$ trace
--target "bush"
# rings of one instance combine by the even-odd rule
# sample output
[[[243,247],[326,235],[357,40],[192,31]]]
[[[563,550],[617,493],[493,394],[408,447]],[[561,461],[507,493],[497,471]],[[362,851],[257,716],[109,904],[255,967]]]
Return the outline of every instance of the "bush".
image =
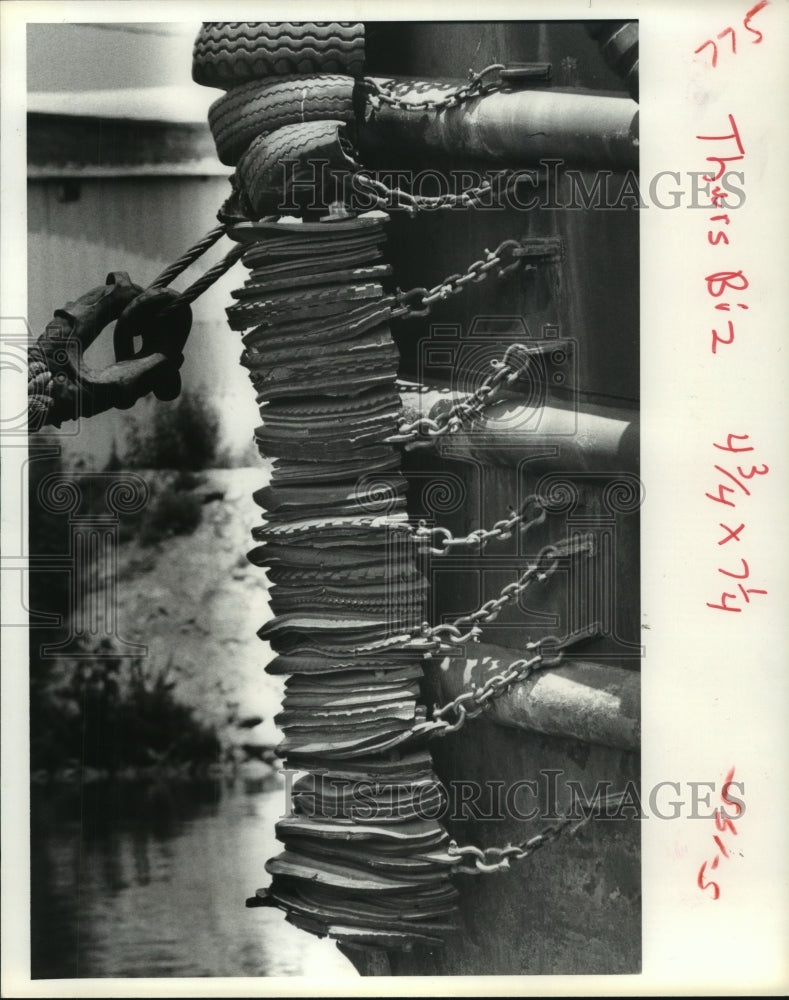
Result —
[[[115,656],[108,640],[102,640],[98,657],[87,657],[68,667],[60,685],[50,687],[38,728],[46,732],[46,741],[34,746],[32,767],[56,768],[71,764],[112,771],[127,767],[145,767],[155,764],[178,765],[185,763],[203,765],[217,761],[221,754],[221,745],[214,729],[197,720],[192,709],[178,701],[174,693],[177,683],[178,668],[171,663],[158,667],[141,659],[125,661]]]
[[[44,478],[64,471],[56,437],[40,434],[31,444],[29,470],[28,519],[29,552],[31,557],[41,557],[41,566],[29,572],[28,606],[31,612],[31,623],[28,635],[31,744],[31,762],[34,766],[45,766],[40,761],[54,762],[62,745],[62,732],[68,721],[60,708],[53,704],[48,694],[55,670],[55,660],[41,655],[46,644],[56,644],[66,639],[71,590],[69,574],[46,568],[48,559],[42,557],[66,556],[69,550],[70,532],[67,513],[55,510],[41,503],[38,496],[39,486]],[[39,623],[57,615],[63,623],[59,628]]]
[[[192,493],[179,491],[173,488],[166,488],[155,496],[145,512],[139,534],[139,543],[147,547],[174,535],[192,534],[201,523],[203,506],[200,497]]]
[[[150,669],[141,661],[130,664],[114,656],[109,645],[100,649],[98,658],[60,660],[42,655],[43,646],[58,643],[67,637],[71,600],[70,574],[42,567],[29,574],[29,606],[33,614],[29,633],[30,737],[31,770],[53,770],[80,763],[104,769],[152,763],[156,761],[206,763],[217,759],[220,751],[215,731],[196,720],[193,710],[176,700],[172,676],[178,668]],[[185,467],[138,513],[119,516],[120,539],[136,536],[147,546],[175,534],[192,533],[202,521],[202,498],[187,491],[200,484],[201,478]],[[41,435],[35,441],[29,468],[29,543],[31,556],[68,556],[70,541],[69,514],[39,503],[38,488],[44,477],[54,473],[68,474],[55,447],[57,439],[50,441]],[[79,471],[75,476],[82,494],[80,513],[107,513],[104,498],[106,481]],[[61,627],[35,625],[41,615],[61,616]],[[117,465],[116,455],[107,466]]]
[[[203,392],[184,390],[178,400],[170,404],[157,402],[151,421],[145,424],[144,432],[139,422],[133,422],[126,458],[127,464],[130,468],[164,469],[198,471],[212,467],[217,456],[219,427],[219,417],[215,407]]]
[[[186,491],[193,490],[205,484],[205,477],[188,470],[178,470],[173,482],[173,489],[177,491]]]

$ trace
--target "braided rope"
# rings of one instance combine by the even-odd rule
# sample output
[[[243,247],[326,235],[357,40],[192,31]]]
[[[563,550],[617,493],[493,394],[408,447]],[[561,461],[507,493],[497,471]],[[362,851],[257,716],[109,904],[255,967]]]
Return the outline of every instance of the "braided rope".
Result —
[[[28,360],[28,424],[31,430],[39,430],[47,421],[47,415],[54,403],[51,393],[53,382],[53,377],[46,364],[40,360]]]
[[[236,244],[226,255],[179,295],[179,297],[165,312],[184,304],[191,303],[201,295],[239,260],[247,248],[244,244]]]
[[[41,352],[31,351],[28,362],[28,426],[32,432],[47,424],[48,414],[54,403],[52,395],[53,378],[45,359],[41,358]],[[241,243],[230,249],[227,254],[181,293],[160,314],[165,315],[186,304],[193,302],[232,267],[241,257],[245,248]],[[220,225],[211,230],[159,274],[147,288],[154,289],[163,288],[198,259],[226,233],[226,226]]]
[[[224,235],[226,231],[225,225],[220,225],[211,230],[206,234],[175,261],[169,265],[150,283],[149,288],[159,288],[167,285],[200,257]]]

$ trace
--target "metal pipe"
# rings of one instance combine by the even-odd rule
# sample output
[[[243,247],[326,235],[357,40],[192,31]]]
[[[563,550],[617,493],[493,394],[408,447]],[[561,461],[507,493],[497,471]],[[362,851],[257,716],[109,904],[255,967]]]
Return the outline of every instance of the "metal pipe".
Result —
[[[543,670],[494,700],[480,718],[488,718],[499,724],[636,752],[640,749],[640,672],[600,663],[572,660],[557,667]],[[450,700],[469,688],[472,683],[481,686],[490,674],[498,673],[522,654],[515,650],[488,644],[472,647],[478,654],[472,658],[447,657],[432,667],[429,660],[424,666],[431,678],[437,682],[444,700]]]
[[[457,107],[441,110],[404,110],[384,104],[371,111],[359,130],[361,152],[391,151],[399,153],[408,148],[421,152],[432,151],[519,167],[535,165],[545,158],[563,160],[568,165],[603,167],[625,170],[638,168],[638,105],[630,99],[589,94],[524,89],[495,92],[465,102]],[[438,101],[447,94],[447,81],[398,80],[393,90],[394,96],[413,101]],[[392,78],[376,78],[380,85],[391,83]],[[462,85],[462,81],[452,81],[455,87]]]
[[[564,472],[614,470],[637,473],[639,466],[639,429],[637,415],[628,410],[586,404],[585,408],[525,405],[515,397],[491,406],[474,425],[434,439],[433,445],[443,457],[469,458],[491,465],[519,466],[528,457],[530,468],[560,465]],[[404,419],[410,422],[420,416],[435,417],[458,396],[435,389],[403,396]]]

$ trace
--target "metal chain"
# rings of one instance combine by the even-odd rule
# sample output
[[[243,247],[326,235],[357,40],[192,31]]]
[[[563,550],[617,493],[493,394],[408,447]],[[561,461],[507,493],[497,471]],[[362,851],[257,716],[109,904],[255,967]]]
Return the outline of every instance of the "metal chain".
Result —
[[[503,587],[498,597],[490,599],[475,611],[457,618],[454,622],[433,626],[424,621],[412,637],[411,648],[420,648],[428,658],[445,643],[455,646],[465,645],[469,642],[478,642],[481,634],[481,625],[493,622],[506,605],[516,600],[535,580],[540,583],[547,581],[557,571],[561,557],[577,555],[585,551],[590,555],[594,554],[594,536],[591,534],[565,539],[558,543],[545,546],[538,554],[535,560],[521,575],[518,580]]]
[[[421,653],[426,659],[439,652],[453,646],[462,646],[470,642],[478,642],[482,631],[480,626],[494,621],[504,607],[523,593],[535,580],[540,583],[547,581],[557,571],[560,558],[585,552],[594,556],[594,536],[590,533],[583,536],[566,539],[558,543],[545,546],[516,582],[507,585],[501,590],[498,598],[490,599],[474,612],[457,618],[454,622],[431,626],[427,621],[411,631],[355,646],[355,652],[378,652],[389,649],[408,650]],[[562,646],[590,634],[589,629],[573,634],[562,642]],[[395,531],[412,531],[410,524],[392,525]],[[433,723],[429,722],[420,726],[415,733],[435,728]],[[558,644],[554,639],[544,639],[541,644]],[[466,632],[461,632],[461,626],[472,625]]]
[[[541,583],[549,579],[557,570],[561,558],[578,555],[584,552],[590,555],[594,553],[594,536],[590,533],[585,536],[565,539],[558,543],[545,546],[538,554],[535,562],[524,572],[516,583],[507,585],[502,589],[498,598],[489,600],[474,612],[457,618],[453,624],[455,628],[467,625],[477,628],[481,624],[488,624],[496,619],[504,606],[516,600],[528,587],[534,578]]]
[[[442,110],[456,106],[469,99],[500,89],[502,85],[501,79],[489,80],[494,74],[499,74],[506,68],[504,64],[493,64],[478,72],[469,69],[469,82],[438,99],[425,99],[417,100],[400,98],[391,93],[394,81],[388,84],[382,84],[372,78],[364,78],[361,83],[366,90],[370,105],[376,110],[382,104],[401,110]]]
[[[511,239],[503,242],[493,252],[485,250],[485,258],[472,263],[465,272],[451,275],[429,290],[423,287],[414,288],[404,292],[398,289],[394,295],[388,300],[397,303],[392,310],[392,318],[427,316],[435,303],[444,300],[463,291],[468,284],[484,282],[492,271],[496,271],[496,277],[501,278],[522,266],[522,258],[534,252],[517,240]],[[535,270],[534,265],[527,265],[524,269]],[[418,300],[416,306],[411,304],[413,300]]]
[[[598,634],[599,623],[593,623],[562,638],[549,636],[526,645],[526,651],[534,652],[533,656],[512,661],[504,670],[488,677],[480,687],[473,686],[442,706],[433,708],[433,719],[424,727],[430,736],[444,736],[457,731],[470,719],[476,718],[496,699],[506,693],[515,685],[529,680],[533,674],[541,670],[558,666],[563,662],[565,649],[572,644]],[[547,648],[553,651],[548,655],[543,651]],[[447,719],[454,714],[454,723]]]
[[[429,543],[428,548],[431,555],[446,556],[452,549],[477,546],[481,550],[491,539],[508,539],[512,537],[512,529],[518,526],[521,533],[543,523],[548,515],[537,495],[530,495],[521,505],[519,511],[510,506],[510,516],[494,523],[493,527],[489,529],[478,528],[461,537],[454,537],[450,529],[441,526],[429,527],[425,520],[419,520],[417,528],[413,529],[413,535],[418,543]]]
[[[363,170],[355,175],[354,182],[374,194],[372,207],[379,209],[401,208],[414,217],[419,210],[465,207],[471,207],[481,202],[493,192],[493,184],[488,180],[478,187],[468,189],[458,194],[447,193],[439,196],[413,195],[398,187],[392,189]],[[500,175],[507,173],[503,170]]]
[[[448,409],[434,417],[422,416],[411,422],[405,422],[400,425],[397,432],[386,439],[386,443],[430,444],[433,439],[456,432],[465,424],[471,424],[490,406],[495,402],[501,389],[511,387],[518,379],[536,352],[521,343],[515,343],[508,347],[502,359],[492,359],[490,363],[495,373],[473,392],[454,401]],[[515,360],[520,353],[521,361]]]
[[[459,846],[455,840],[451,840],[446,851],[449,857],[459,859],[455,868],[456,872],[475,875],[509,870],[509,860],[522,860],[530,856],[537,850],[555,841],[567,832],[573,836],[594,817],[600,816],[612,804],[620,805],[624,798],[624,793],[615,793],[598,799],[600,804],[596,809],[590,810],[579,820],[575,817],[565,815],[536,835],[515,845],[511,845],[481,849],[473,845]],[[473,859],[473,867],[469,868],[460,867],[464,858]]]

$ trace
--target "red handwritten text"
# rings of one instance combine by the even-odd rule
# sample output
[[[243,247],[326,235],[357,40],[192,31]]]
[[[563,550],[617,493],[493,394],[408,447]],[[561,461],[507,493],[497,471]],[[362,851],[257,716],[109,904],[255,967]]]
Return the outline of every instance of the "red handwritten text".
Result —
[[[757,14],[769,5],[769,0],[761,0],[748,11],[742,21],[742,25],[751,37],[745,35],[745,41],[751,44],[760,44],[764,38],[763,33],[756,28],[751,26],[751,22]],[[728,38],[732,54],[737,55],[737,34],[735,28],[731,26],[727,26],[714,37],[719,41]],[[714,39],[707,39],[699,47],[694,50],[694,54],[699,54],[710,46],[711,67],[716,69],[718,62],[718,46]]]
[[[728,115],[730,131],[720,135],[696,135],[700,142],[715,142],[711,156],[706,157],[707,163],[717,164],[716,172],[704,174],[701,179],[714,186],[710,196],[710,207],[714,209],[725,209],[726,190],[716,184],[726,173],[727,164],[745,160],[745,149],[734,115]],[[746,291],[750,284],[742,270],[714,271],[704,277],[708,295],[712,299],[728,298],[726,302],[716,302],[714,309],[731,314],[732,309],[749,309],[747,302],[734,302],[732,293]],[[731,224],[731,216],[726,211],[710,216],[709,221],[715,223],[715,229],[707,229],[707,241],[711,246],[730,245],[729,234],[724,227]],[[734,340],[734,320],[728,318],[725,331],[712,330],[712,354],[718,354],[718,344],[732,344]]]
[[[723,134],[695,136],[701,142],[715,142],[711,154],[706,157],[707,162],[717,165],[715,171],[703,175],[702,180],[712,184],[710,207],[714,209],[725,209],[726,190],[716,183],[725,175],[728,164],[744,160],[745,150],[734,116],[729,113],[728,118],[730,131]],[[704,277],[708,296],[713,299],[721,299],[726,295],[726,301],[715,302],[714,309],[719,312],[732,313],[732,309],[749,310],[747,302],[733,300],[733,293],[742,293],[748,289],[750,282],[742,270],[720,270]],[[709,217],[710,223],[715,223],[715,228],[707,229],[708,244],[715,246],[730,244],[730,236],[725,228],[731,224],[731,215],[724,211]],[[725,332],[713,327],[711,350],[716,355],[719,344],[728,345],[734,342],[735,328],[733,319],[727,319]]]
[[[703,862],[697,874],[697,887],[703,891],[712,890],[712,900],[718,900],[721,894],[720,885],[707,873],[716,871],[721,860],[730,858],[730,851],[720,834],[737,836],[738,832],[733,820],[741,815],[744,810],[743,800],[737,798],[731,794],[731,788],[735,785],[742,790],[741,783],[733,781],[736,768],[732,767],[726,777],[721,792],[721,800],[731,811],[718,807],[714,811],[713,816],[716,833],[711,837],[717,849],[714,859]]]
[[[748,561],[733,550],[740,542],[746,527],[745,522],[730,516],[727,511],[725,521],[719,521],[718,526],[722,532],[717,543],[718,547],[733,544],[731,550],[727,550],[726,566],[718,567],[718,571],[725,579],[724,586],[735,588],[734,592],[723,589],[719,602],[706,602],[709,608],[729,612],[740,613],[743,609],[736,604],[740,599],[749,605],[753,594],[766,595],[768,591],[760,587],[746,586],[744,582],[750,579],[751,570]],[[754,479],[769,473],[769,466],[736,459],[722,459],[726,464],[714,463],[713,467],[720,481],[704,494],[709,500],[723,507],[735,509],[743,496],[750,497]],[[750,435],[729,433],[724,444],[713,442],[715,448],[734,456],[754,451],[754,447],[747,443]]]

